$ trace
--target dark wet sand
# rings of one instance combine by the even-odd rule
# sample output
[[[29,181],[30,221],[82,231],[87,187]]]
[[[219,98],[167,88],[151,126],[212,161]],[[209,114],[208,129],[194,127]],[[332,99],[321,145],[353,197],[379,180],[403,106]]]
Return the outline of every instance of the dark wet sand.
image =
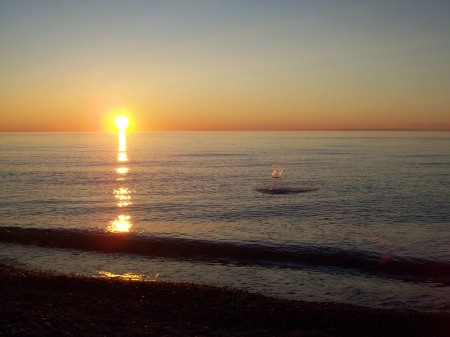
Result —
[[[331,303],[314,303],[276,299],[233,289],[181,283],[127,281],[60,275],[23,270],[0,264],[0,336],[135,336],[139,335],[158,336],[311,336],[410,336],[450,336],[450,314],[427,314],[410,311],[382,310]]]

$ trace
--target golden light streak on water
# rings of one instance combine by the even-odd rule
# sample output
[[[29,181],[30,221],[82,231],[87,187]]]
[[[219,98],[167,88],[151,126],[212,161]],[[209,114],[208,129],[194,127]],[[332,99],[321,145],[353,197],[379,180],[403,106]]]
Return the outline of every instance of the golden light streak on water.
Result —
[[[116,167],[116,172],[119,174],[125,174],[129,172],[129,168],[125,167],[118,167],[117,169]]]
[[[133,224],[130,222],[131,216],[123,214],[117,216],[117,218],[110,222],[110,224],[107,228],[108,233],[109,232],[116,233],[125,233],[129,232]]]
[[[131,193],[131,190],[126,187],[121,187],[119,188],[114,190],[113,194],[116,195],[126,195]]]
[[[100,271],[97,273],[101,276],[109,278],[115,278],[127,280],[132,281],[141,281],[145,278],[144,277],[143,275],[131,273],[117,274],[106,271]]]
[[[128,157],[126,153],[127,152],[119,152],[117,158],[118,161],[120,162],[124,162],[128,161]]]
[[[126,139],[126,131],[124,130],[119,130],[119,144],[118,149],[119,153],[122,152],[126,152],[127,148]]]
[[[130,214],[123,213],[125,208],[132,205],[131,196],[132,191],[127,186],[121,186],[113,191],[114,198],[116,199],[116,205],[120,210],[119,215],[113,220],[109,224],[106,229],[108,232],[117,233],[127,233],[133,225]],[[130,171],[128,167],[123,166],[123,162],[128,161],[126,135],[126,128],[128,127],[129,123],[128,119],[124,116],[120,116],[115,119],[116,126],[119,130],[119,140],[117,160],[120,165],[114,169],[117,175],[116,181],[125,182],[125,177]]]
[[[131,195],[131,190],[122,187],[114,191],[114,194],[117,201],[118,199],[117,206],[121,207],[125,207],[131,205],[132,205],[131,198],[130,193]]]

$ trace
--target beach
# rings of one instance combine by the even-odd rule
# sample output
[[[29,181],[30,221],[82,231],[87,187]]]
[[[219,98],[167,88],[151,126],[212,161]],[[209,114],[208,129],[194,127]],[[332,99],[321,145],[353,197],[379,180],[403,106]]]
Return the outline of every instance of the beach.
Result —
[[[129,280],[100,278],[32,271],[0,264],[0,335],[11,336],[71,336],[75,335],[94,336],[134,336],[138,335],[159,336],[436,336],[450,336],[450,315],[441,313],[423,313],[414,311],[375,309],[365,307],[333,303],[304,302],[278,299],[231,288],[210,286],[187,283],[159,282],[146,282]]]

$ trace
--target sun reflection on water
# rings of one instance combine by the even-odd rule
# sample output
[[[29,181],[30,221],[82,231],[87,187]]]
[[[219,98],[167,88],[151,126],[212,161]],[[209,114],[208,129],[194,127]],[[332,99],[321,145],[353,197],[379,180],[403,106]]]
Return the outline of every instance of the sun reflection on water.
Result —
[[[114,189],[114,194],[117,201],[117,206],[122,207],[132,205],[131,199],[131,195],[132,191],[125,187],[121,187],[115,190]]]
[[[118,161],[120,162],[124,162],[128,161],[128,157],[126,153],[127,152],[119,152],[117,158]]]
[[[128,157],[126,151],[127,151],[126,136],[126,130],[122,129],[123,130],[119,130],[119,138],[118,153],[117,158],[118,162],[124,162],[128,161]]]
[[[106,229],[108,232],[115,233],[128,233],[133,225],[130,215],[125,212],[126,207],[132,206],[131,197],[132,191],[127,186],[121,185],[112,191],[115,199],[116,199],[116,205],[120,210],[120,214],[110,222]],[[115,121],[116,125],[119,130],[118,137],[119,135],[118,148],[117,161],[119,165],[114,169],[117,175],[116,180],[122,184],[129,178],[128,176],[130,169],[123,163],[128,162],[126,134],[126,129],[128,125],[128,119],[124,116],[118,116]]]
[[[129,172],[129,168],[127,167],[118,167],[117,169],[116,167],[116,172],[119,174],[125,174]]]
[[[143,274],[138,274],[129,272],[121,273],[113,273],[108,271],[104,271],[100,270],[102,271],[98,271],[99,276],[101,277],[115,279],[131,281],[143,281],[154,282],[158,281],[162,278],[164,278],[164,275],[158,273],[153,275]]]
[[[97,273],[101,276],[108,278],[112,278],[128,280],[133,281],[141,281],[144,279],[143,275],[131,273],[117,274],[106,271],[100,271]]]
[[[132,224],[130,220],[132,216],[122,214],[117,216],[117,218],[111,221],[109,226],[107,228],[108,231],[114,233],[120,233],[129,232],[129,231],[132,226]]]
[[[127,148],[126,141],[126,130],[119,130],[119,144],[118,149],[119,153],[122,152],[126,152]]]

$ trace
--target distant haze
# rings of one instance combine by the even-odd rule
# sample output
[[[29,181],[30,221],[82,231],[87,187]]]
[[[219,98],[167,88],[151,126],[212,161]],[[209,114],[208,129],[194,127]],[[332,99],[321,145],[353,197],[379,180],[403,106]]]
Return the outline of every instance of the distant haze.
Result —
[[[126,109],[134,120],[133,129],[139,131],[182,130],[430,130],[450,130],[450,0],[350,1],[113,1],[39,1],[1,0],[0,5],[0,131],[101,131],[111,129],[114,109]]]

